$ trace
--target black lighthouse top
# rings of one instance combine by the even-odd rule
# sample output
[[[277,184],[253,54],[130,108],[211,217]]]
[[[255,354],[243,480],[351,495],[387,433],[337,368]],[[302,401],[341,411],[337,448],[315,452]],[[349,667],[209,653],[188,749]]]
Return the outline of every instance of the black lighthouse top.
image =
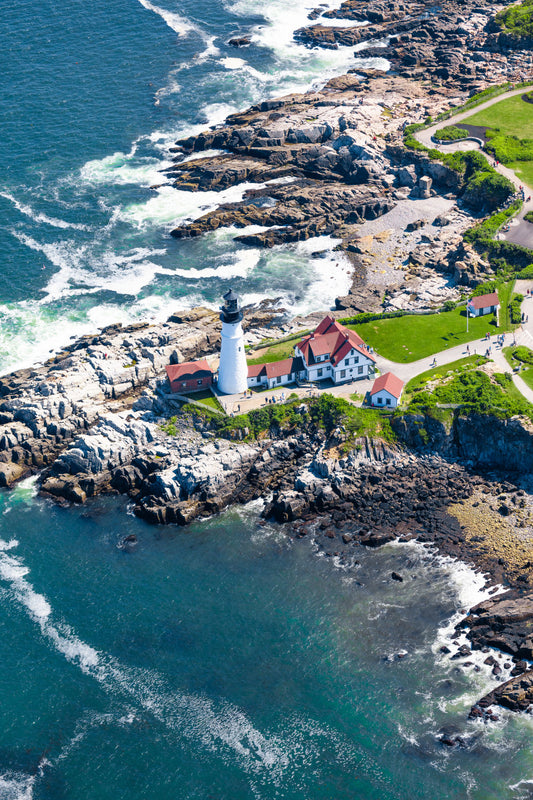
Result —
[[[231,289],[223,296],[224,304],[221,308],[220,318],[222,322],[231,323],[236,323],[241,321],[243,317],[242,311],[239,308],[239,296]]]

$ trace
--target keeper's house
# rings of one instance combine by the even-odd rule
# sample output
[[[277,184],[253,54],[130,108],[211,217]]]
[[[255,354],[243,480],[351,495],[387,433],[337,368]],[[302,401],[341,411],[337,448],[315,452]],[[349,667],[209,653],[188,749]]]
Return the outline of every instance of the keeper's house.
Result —
[[[494,313],[498,314],[500,305],[497,292],[474,297],[467,301],[469,315],[476,317]]]
[[[168,365],[165,367],[172,393],[190,393],[207,389],[213,384],[213,372],[206,360],[202,359],[194,362],[185,362],[174,365]]]
[[[374,375],[376,359],[359,335],[354,331],[348,329],[331,317],[327,316],[312,333],[304,338],[295,348],[295,356],[301,356],[309,381],[321,381],[329,379],[335,384],[340,384],[353,380],[364,379]]]
[[[370,377],[374,375],[376,359],[358,334],[346,328],[331,317],[327,316],[312,333],[303,338],[295,347],[295,356],[281,361],[248,367],[248,388],[255,388],[263,386],[271,388],[297,381],[306,381],[319,382],[328,380],[337,385],[351,381]]]
[[[370,395],[371,405],[375,407],[384,407],[396,408],[400,400],[404,385],[400,378],[389,372],[387,372],[377,378],[374,382]]]

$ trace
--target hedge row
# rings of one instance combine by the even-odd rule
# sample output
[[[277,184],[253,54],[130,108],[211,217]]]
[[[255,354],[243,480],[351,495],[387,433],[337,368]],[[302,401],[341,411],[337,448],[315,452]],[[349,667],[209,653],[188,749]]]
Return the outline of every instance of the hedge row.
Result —
[[[518,212],[522,206],[522,199],[516,199],[507,209],[499,210],[481,222],[471,228],[467,229],[463,235],[464,240],[470,243],[482,242],[492,239],[501,226]]]

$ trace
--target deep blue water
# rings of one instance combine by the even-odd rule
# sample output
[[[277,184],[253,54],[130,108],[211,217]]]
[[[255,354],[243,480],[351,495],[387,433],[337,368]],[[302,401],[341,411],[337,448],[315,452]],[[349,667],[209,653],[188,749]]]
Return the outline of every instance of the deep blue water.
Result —
[[[150,528],[127,513],[125,502],[108,497],[66,511],[35,498],[31,480],[0,496],[0,800],[176,800],[316,799],[471,798],[482,800],[532,797],[531,720],[504,715],[490,727],[465,722],[469,705],[492,684],[487,670],[461,669],[438,654],[458,610],[479,598],[480,579],[414,546],[356,553],[361,564],[343,568],[332,559],[319,558],[308,541],[291,542],[283,528],[259,525],[258,508],[236,509],[185,530]],[[248,299],[279,295],[295,312],[325,303],[343,288],[332,277],[333,258],[309,261],[318,243],[260,251],[235,244],[228,229],[192,242],[171,240],[168,230],[221,199],[211,195],[190,195],[164,186],[156,191],[174,139],[222,120],[227,113],[268,96],[306,88],[353,64],[353,52],[309,52],[291,43],[291,32],[306,21],[304,0],[169,1],[156,5],[144,0],[22,0],[3,4],[0,31],[2,134],[0,141],[0,371],[41,359],[71,336],[117,320],[164,318],[172,309],[200,302],[215,304],[230,282]],[[469,743],[465,750],[446,750],[435,738],[444,725],[460,731]],[[251,32],[254,44],[243,51],[227,47],[228,37]],[[130,554],[116,547],[127,533],[137,533],[140,545]],[[390,580],[392,569],[405,575],[402,585]]]
[[[259,508],[236,509],[185,530],[149,527],[126,513],[126,504],[110,498],[96,501],[67,511],[35,498],[29,481],[2,498],[4,538],[0,540],[2,696],[0,707],[0,797],[39,800],[165,798],[357,798],[366,799],[471,797],[481,800],[528,797],[527,785],[510,788],[533,773],[529,748],[532,721],[507,715],[489,728],[465,720],[472,700],[490,684],[486,670],[476,676],[437,653],[455,613],[480,590],[470,573],[416,546],[390,546],[376,552],[359,549],[345,566],[315,553],[309,541],[292,541],[281,526],[257,525]],[[463,734],[468,749],[450,751],[436,740],[442,727]],[[140,539],[137,548],[128,554],[116,546],[124,535],[134,532]],[[392,569],[403,573],[402,585],[390,579]]]

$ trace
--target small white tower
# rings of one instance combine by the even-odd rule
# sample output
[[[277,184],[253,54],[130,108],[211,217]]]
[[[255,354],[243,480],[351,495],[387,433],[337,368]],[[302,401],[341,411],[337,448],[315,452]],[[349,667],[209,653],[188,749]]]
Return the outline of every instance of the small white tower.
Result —
[[[225,394],[234,394],[246,391],[248,371],[245,354],[244,343],[244,337],[241,322],[243,315],[239,308],[238,296],[231,288],[224,296],[224,304],[221,308],[222,334],[220,360],[218,374],[218,389]]]

